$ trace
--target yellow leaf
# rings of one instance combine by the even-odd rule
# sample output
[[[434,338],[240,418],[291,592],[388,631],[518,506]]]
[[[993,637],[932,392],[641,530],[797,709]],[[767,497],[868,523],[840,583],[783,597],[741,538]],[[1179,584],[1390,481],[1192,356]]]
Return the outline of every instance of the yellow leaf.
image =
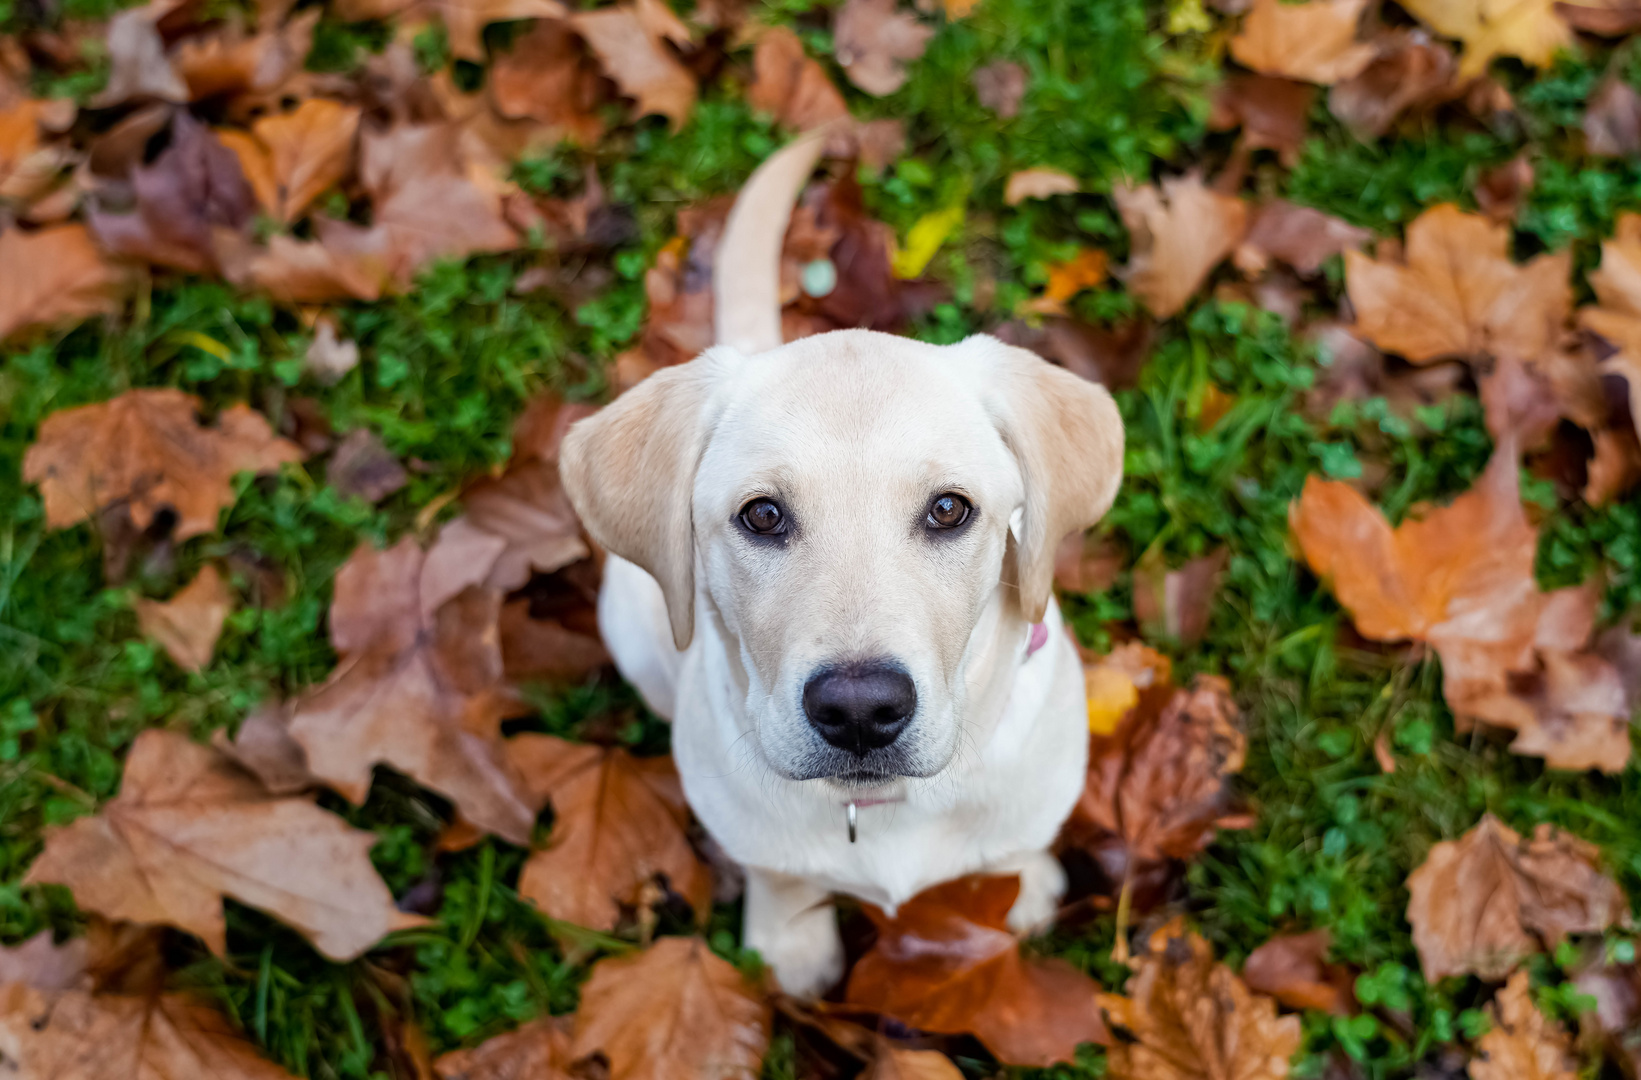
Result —
[[[1118,668],[1105,665],[1097,665],[1085,669],[1085,691],[1090,732],[1100,735],[1108,735],[1115,731],[1123,716],[1139,702],[1138,689],[1130,676]]]
[[[905,246],[893,253],[892,270],[895,277],[902,279],[916,278],[921,275],[941,246],[961,225],[966,217],[964,203],[960,201],[948,207],[925,214],[911,228],[908,232]]]
[[[1494,56],[1515,56],[1536,67],[1547,66],[1559,50],[1573,44],[1572,30],[1555,13],[1555,0],[1408,0],[1404,7],[1440,34],[1461,40],[1466,47],[1457,75],[1462,81],[1482,74]]]

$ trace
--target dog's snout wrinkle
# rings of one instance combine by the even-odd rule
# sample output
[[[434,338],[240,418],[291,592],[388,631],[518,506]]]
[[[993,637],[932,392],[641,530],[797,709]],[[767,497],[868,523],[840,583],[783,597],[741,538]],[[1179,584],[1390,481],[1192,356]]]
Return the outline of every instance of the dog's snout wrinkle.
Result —
[[[808,720],[829,744],[861,757],[892,744],[908,726],[917,706],[916,684],[902,667],[888,660],[873,660],[828,666],[813,674],[803,689],[803,706]]]

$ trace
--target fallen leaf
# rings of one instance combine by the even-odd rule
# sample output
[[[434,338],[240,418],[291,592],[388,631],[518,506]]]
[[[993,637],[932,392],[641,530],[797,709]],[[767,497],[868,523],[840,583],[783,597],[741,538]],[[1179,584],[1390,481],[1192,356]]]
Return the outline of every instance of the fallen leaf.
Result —
[[[1263,202],[1254,210],[1246,233],[1234,256],[1236,266],[1247,274],[1263,273],[1272,259],[1284,262],[1306,277],[1316,277],[1328,258],[1358,248],[1372,238],[1371,232],[1314,209],[1276,199]]]
[[[230,758],[242,768],[255,775],[269,793],[276,795],[291,795],[318,786],[318,781],[308,769],[306,753],[289,732],[291,711],[288,703],[276,700],[259,705],[241,723],[237,733],[230,739],[223,728],[212,734],[212,746]]]
[[[506,678],[516,681],[578,682],[612,662],[598,632],[596,612],[596,570],[588,559],[556,574],[533,579],[527,590],[535,595],[510,601],[503,608],[500,621],[501,647]],[[593,577],[592,582],[578,582],[578,577]]]
[[[308,99],[291,112],[262,118],[252,126],[257,147],[267,155],[271,190],[257,192],[266,212],[287,223],[297,220],[317,197],[344,179],[351,170],[360,109],[322,98]],[[236,147],[243,165],[247,156]]]
[[[1284,165],[1291,167],[1297,164],[1304,142],[1308,136],[1308,118],[1316,93],[1315,86],[1287,79],[1238,73],[1225,79],[1214,94],[1209,128],[1216,131],[1243,130],[1226,172],[1233,174],[1237,168],[1246,169],[1246,157],[1252,150],[1267,149],[1275,151]]]
[[[1510,978],[1486,1010],[1492,1026],[1478,1041],[1479,1057],[1472,1059],[1467,1069],[1471,1080],[1573,1080],[1578,1075],[1579,1063],[1573,1054],[1571,1041],[1561,1026],[1541,1014],[1532,1000],[1530,974],[1520,970]]]
[[[994,334],[1009,343],[1030,349],[1086,379],[1114,390],[1135,387],[1140,372],[1149,358],[1154,334],[1154,324],[1142,316],[1106,327],[1071,319],[1050,316],[1042,319],[1039,327],[1029,327],[1019,322],[1004,323],[995,329]]]
[[[126,279],[125,274],[105,261],[83,224],[56,225],[32,233],[13,227],[0,231],[0,341],[37,329],[69,324],[94,315],[116,313],[122,308]]]
[[[1410,897],[1407,912],[1425,979],[1432,983],[1445,976],[1472,973],[1492,982],[1503,978],[1530,955],[1556,946],[1570,933],[1599,933],[1626,917],[1630,906],[1620,887],[1597,868],[1598,848],[1544,823],[1526,841],[1489,813],[1459,840],[1438,842],[1406,882]]]
[[[1604,372],[1622,377],[1627,384],[1631,418],[1641,432],[1641,214],[1625,213],[1618,218],[1614,237],[1602,243],[1601,265],[1588,273],[1589,281],[1599,301],[1599,305],[1581,308],[1577,313],[1580,326],[1602,337],[1617,350],[1601,364]]]
[[[713,954],[701,938],[664,937],[643,952],[600,960],[582,987],[572,1053],[577,1059],[602,1051],[609,1063],[609,1080],[671,1080],[706,1076],[756,1078],[771,1036],[772,1013],[760,988],[750,984],[734,966]]]
[[[1280,1080],[1289,1074],[1289,1059],[1300,1047],[1302,1036],[1299,1016],[1277,1016],[1273,1000],[1253,993],[1226,965],[1214,961],[1210,945],[1176,919],[1151,934],[1143,951],[1135,958],[1127,996],[1100,994],[1099,1001],[1113,1025],[1132,1034],[1134,1042],[1115,1041],[1108,1052],[1109,1074],[1116,1080],[1214,1080],[1226,1076],[1244,1080]]]
[[[134,100],[155,99],[180,103],[188,100],[188,88],[181,76],[172,66],[156,24],[180,5],[181,0],[155,0],[149,4],[119,12],[110,19],[106,39],[110,68],[105,88],[92,99],[95,107],[104,108]]]
[[[892,919],[869,905],[865,910],[878,930],[877,939],[849,974],[845,999],[850,1004],[878,1011],[927,1032],[974,1035],[1005,1065],[1041,1067],[1072,1059],[1081,1043],[1109,1044],[1110,1038],[1095,1006],[1096,983],[1063,961],[1023,957],[1017,940],[1006,928],[1006,918],[1019,893],[1018,877],[971,876],[928,889],[902,904]]]
[[[408,481],[408,473],[370,428],[359,428],[347,435],[335,449],[326,470],[326,480],[336,491],[346,497],[356,497],[373,504],[402,489]]]
[[[1357,332],[1381,348],[1417,363],[1443,358],[1507,353],[1531,359],[1551,351],[1571,310],[1570,257],[1567,253],[1541,255],[1519,267],[1507,257],[1510,229],[1446,203],[1425,212],[1407,228],[1406,258],[1377,261],[1354,250],[1345,254],[1348,294],[1357,314]]]
[[[964,1075],[947,1055],[933,1050],[915,1050],[886,1045],[874,1056],[871,1064],[861,1076],[861,1080],[962,1080]]]
[[[149,165],[137,165],[132,171],[130,184],[136,200],[135,213],[116,213],[94,208],[88,221],[100,244],[113,255],[196,273],[220,273],[248,233],[257,203],[236,155],[185,111],[178,111],[172,119],[170,145]]]
[[[662,875],[672,890],[690,902],[700,920],[710,914],[712,884],[709,869],[697,858],[687,838],[688,811],[671,757],[635,758],[622,749],[575,744],[551,736],[521,735],[510,740],[508,753],[534,802],[550,801],[554,809],[553,828],[545,847],[531,855],[519,878],[518,893],[551,918],[600,930],[614,930],[620,921],[622,905],[638,907],[641,889]]]
[[[1582,1041],[1602,1047],[1625,1068],[1626,1074],[1633,1077],[1641,1073],[1641,968],[1634,963],[1622,964],[1611,961],[1602,947],[1587,948],[1572,973],[1571,983],[1578,992],[1594,1000],[1594,1007],[1580,1012],[1579,1021]]]
[[[80,986],[87,978],[87,944],[85,938],[72,938],[60,945],[54,944],[52,931],[44,929],[18,946],[0,947],[0,988],[10,984],[20,984],[39,991],[69,990]]]
[[[1474,193],[1479,209],[1491,220],[1497,223],[1506,223],[1514,220],[1534,182],[1534,169],[1526,154],[1522,154],[1499,166],[1485,171],[1478,178]]]
[[[373,200],[373,232],[385,235],[387,255],[397,284],[407,288],[418,271],[434,259],[510,250],[518,245],[518,237],[502,217],[499,197],[475,184],[465,171],[458,129],[450,125],[402,125],[379,134],[366,132],[361,140],[360,181]],[[321,242],[331,247],[328,237],[320,231]]]
[[[1084,290],[1096,287],[1105,281],[1107,274],[1107,257],[1105,252],[1094,248],[1083,248],[1072,258],[1047,266],[1048,279],[1042,294],[1024,305],[1024,310],[1041,315],[1065,315],[1067,302]]]
[[[879,97],[895,93],[910,76],[905,66],[923,55],[934,28],[920,23],[913,16],[897,10],[896,0],[847,0],[835,16],[833,28],[834,55],[852,83],[867,93]]]
[[[1014,206],[1028,199],[1042,199],[1064,194],[1073,194],[1081,189],[1076,178],[1058,169],[1040,167],[1011,173],[1006,181],[1004,201],[1007,206]]]
[[[370,229],[320,216],[314,221],[315,241],[298,241],[279,233],[270,238],[267,250],[251,258],[246,275],[248,281],[268,292],[275,300],[296,304],[322,304],[340,300],[376,300],[393,287],[399,275],[405,271],[405,261],[393,249],[391,235],[384,229]],[[348,354],[345,342],[329,371],[342,364]],[[319,333],[324,333],[322,320]]]
[[[452,54],[455,58],[483,64],[486,58],[482,34],[489,23],[529,19],[562,20],[568,15],[567,9],[556,0],[413,0],[339,0],[333,13],[341,20],[350,22],[385,18],[403,12],[406,20],[413,23],[430,16],[437,16],[444,26]]]
[[[1011,119],[1018,115],[1028,84],[1027,71],[1020,65],[1010,61],[995,61],[975,69],[970,78],[981,106],[994,112],[1001,119]]]
[[[1188,561],[1177,569],[1169,569],[1161,559],[1141,559],[1134,569],[1134,613],[1145,633],[1152,637],[1168,637],[1188,646],[1198,643],[1207,633],[1214,597],[1229,560],[1229,549],[1221,548],[1209,554]]]
[[[1465,47],[1457,72],[1458,79],[1467,81],[1483,74],[1493,57],[1514,56],[1535,67],[1548,67],[1557,52],[1574,44],[1570,27],[1557,16],[1555,0],[1410,0],[1402,6],[1438,33],[1462,41]]]
[[[1613,430],[1601,430],[1593,434],[1594,451],[1587,464],[1587,480],[1580,494],[1592,507],[1603,507],[1609,505],[1641,483],[1641,446],[1635,431]]]
[[[214,427],[203,426],[197,418],[200,400],[175,389],[132,389],[107,402],[58,411],[46,417],[24,459],[23,478],[42,487],[48,528],[59,529],[87,519],[116,502],[124,502],[137,529],[147,529],[161,510],[169,507],[177,516],[173,537],[179,541],[216,530],[219,512],[234,502],[233,476],[241,472],[270,472],[303,456],[295,445],[275,436],[264,418],[242,404],[221,412]]]
[[[1641,94],[1621,79],[1608,77],[1601,82],[1590,96],[1582,123],[1587,152],[1604,157],[1629,157],[1641,152]]]
[[[289,733],[305,749],[312,773],[357,806],[366,800],[376,763],[388,765],[447,798],[466,821],[521,846],[528,844],[537,808],[527,803],[505,761],[498,727],[517,708],[500,687],[499,594],[480,585],[500,542],[487,537],[478,540],[442,536],[425,555],[412,536],[383,552],[364,542],[336,574],[329,635],[342,660],[328,682],[294,701]]]
[[[1243,767],[1247,745],[1241,717],[1224,678],[1199,674],[1189,689],[1173,686],[1167,661],[1146,647],[1131,642],[1084,670],[1090,696],[1090,760],[1085,788],[1061,832],[1060,845],[1088,850],[1111,881],[1149,884],[1167,869],[1168,860],[1186,860],[1208,846],[1218,829],[1245,826],[1246,818],[1236,813],[1229,777]],[[1152,896],[1136,896],[1137,908],[1150,907]]]
[[[1270,996],[1291,1008],[1327,1012],[1336,1015],[1349,1015],[1355,1005],[1353,976],[1349,969],[1328,962],[1327,955],[1331,946],[1331,935],[1326,928],[1303,933],[1279,935],[1268,940],[1249,955],[1243,967],[1242,978],[1250,990]]]
[[[64,143],[42,138],[43,129],[59,132],[67,130],[74,120],[76,111],[72,101],[28,99],[0,112],[0,198],[26,203],[45,193],[73,160],[72,150]]]
[[[315,321],[314,336],[304,353],[304,369],[325,385],[334,385],[357,366],[359,358],[358,344],[350,339],[339,339],[336,319],[329,315],[322,315]]]
[[[234,601],[228,585],[214,565],[206,564],[191,583],[165,603],[138,597],[133,604],[143,634],[156,641],[179,667],[192,672],[199,672],[209,665],[217,641]]]
[[[93,994],[77,990],[49,993],[14,984],[0,987],[0,1045],[4,1045],[8,1068],[21,1077],[60,1080],[190,1080],[207,1077],[213,1080],[295,1080],[289,1073],[261,1057],[219,1011],[183,995]]]
[[[1449,47],[1432,42],[1424,31],[1397,30],[1381,34],[1376,41],[1379,56],[1353,78],[1335,84],[1328,95],[1329,110],[1360,139],[1374,139],[1385,134],[1404,111],[1441,94],[1452,84],[1457,63]]]
[[[1361,634],[1376,641],[1416,640],[1433,644],[1443,661],[1444,694],[1461,725],[1477,719],[1518,731],[1512,751],[1545,756],[1548,764],[1559,768],[1621,770],[1629,757],[1628,716],[1617,674],[1601,658],[1582,652],[1593,622],[1594,594],[1580,589],[1545,595],[1538,591],[1533,570],[1538,536],[1524,514],[1519,497],[1516,455],[1508,440],[1498,448],[1478,484],[1448,505],[1408,519],[1395,529],[1350,485],[1311,476],[1289,515],[1294,533],[1312,570],[1329,583]]]
[[[1120,547],[1107,538],[1084,533],[1072,533],[1064,540],[1056,553],[1054,579],[1057,587],[1073,593],[1101,592],[1112,587],[1127,562]]]
[[[573,1075],[569,1070],[573,1019],[569,1017],[549,1017],[525,1023],[516,1029],[492,1037],[475,1048],[454,1051],[443,1055],[433,1063],[441,1080],[570,1080]]]
[[[1641,28],[1641,5],[1629,0],[1598,0],[1594,3],[1559,2],[1555,4],[1555,13],[1576,30],[1607,37],[1626,37]]]
[[[489,92],[498,112],[504,117],[532,119],[565,138],[587,146],[595,144],[605,128],[597,110],[603,97],[598,70],[586,55],[577,38],[564,21],[541,18],[491,65],[488,78]]]
[[[1121,274],[1131,291],[1160,319],[1178,314],[1215,266],[1231,252],[1244,234],[1248,209],[1240,199],[1219,194],[1205,187],[1195,173],[1163,180],[1160,186],[1120,187],[1112,193],[1131,238],[1131,260]]]
[[[1279,0],[1255,0],[1239,33],[1230,40],[1231,55],[1245,67],[1263,74],[1327,85],[1358,75],[1375,57],[1375,47],[1355,40],[1356,28],[1368,0],[1312,0],[1302,3],[1283,3]]]
[[[46,831],[45,849],[29,870],[26,882],[66,885],[81,908],[115,919],[174,926],[199,936],[219,956],[227,955],[226,926],[221,903],[226,896],[266,912],[297,929],[331,960],[346,961],[363,954],[390,931],[420,924],[422,919],[400,913],[367,856],[379,838],[302,799],[270,796],[257,781],[215,751],[168,731],[152,729],[140,733],[127,758],[120,794],[96,816]]]
[[[638,115],[659,114],[667,116],[675,129],[683,125],[697,97],[696,79],[667,49],[665,41],[681,47],[690,43],[690,33],[665,4],[665,0],[638,0],[634,3],[572,14],[570,24],[585,39],[623,95],[635,98]]]
[[[310,9],[283,25],[258,32],[247,32],[240,20],[232,18],[212,32],[185,37],[172,52],[172,64],[188,87],[190,101],[278,92],[300,71],[312,47],[314,31],[321,13]]]
[[[758,36],[753,58],[754,80],[747,89],[747,102],[755,110],[772,115],[781,124],[800,131],[806,131],[848,116],[848,106],[820,63],[807,55],[797,34],[787,27],[772,27]]]

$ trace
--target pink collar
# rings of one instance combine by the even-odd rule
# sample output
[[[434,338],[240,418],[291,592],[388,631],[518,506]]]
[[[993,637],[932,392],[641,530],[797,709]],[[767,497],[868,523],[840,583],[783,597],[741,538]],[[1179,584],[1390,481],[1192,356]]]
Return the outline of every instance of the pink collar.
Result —
[[[1029,658],[1042,648],[1048,641],[1048,631],[1045,622],[1037,622],[1030,625],[1027,647],[1027,658]]]

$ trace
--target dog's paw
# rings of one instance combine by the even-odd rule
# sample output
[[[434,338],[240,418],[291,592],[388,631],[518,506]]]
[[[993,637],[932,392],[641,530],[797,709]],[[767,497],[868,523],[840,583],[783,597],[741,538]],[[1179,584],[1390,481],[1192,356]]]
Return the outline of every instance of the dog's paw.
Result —
[[[838,982],[844,973],[845,955],[832,910],[829,904],[824,910],[824,918],[819,918],[820,912],[806,913],[806,918],[799,923],[791,925],[773,940],[753,945],[772,969],[782,989],[792,996],[805,999],[819,998]]]
[[[1056,858],[1046,851],[1029,852],[1004,861],[989,869],[998,873],[1018,873],[1020,880],[1020,892],[1007,917],[1007,927],[1017,935],[1028,936],[1042,932],[1051,925],[1067,885],[1064,870]]]

